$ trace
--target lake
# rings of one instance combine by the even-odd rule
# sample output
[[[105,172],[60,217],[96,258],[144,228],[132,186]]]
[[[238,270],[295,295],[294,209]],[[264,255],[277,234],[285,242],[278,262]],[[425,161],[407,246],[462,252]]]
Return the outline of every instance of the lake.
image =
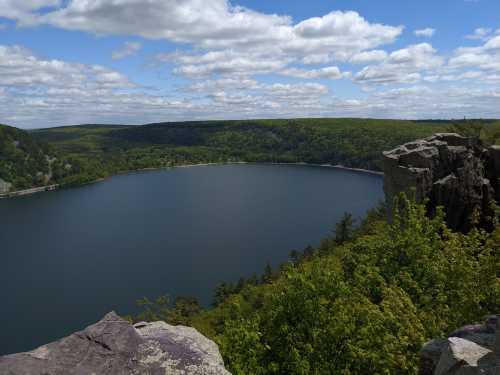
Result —
[[[195,296],[205,305],[210,304],[215,286],[222,281],[236,281],[240,277],[262,272],[267,262],[275,266],[287,260],[291,250],[301,250],[308,245],[318,245],[331,231],[344,212],[351,212],[358,218],[383,199],[382,178],[375,175],[322,167],[248,164],[239,165],[202,166],[143,172],[117,176],[102,182],[81,187],[10,199],[0,200],[0,354],[30,350],[92,324],[112,309],[124,315],[136,311],[135,300],[145,296],[152,298],[165,294]]]

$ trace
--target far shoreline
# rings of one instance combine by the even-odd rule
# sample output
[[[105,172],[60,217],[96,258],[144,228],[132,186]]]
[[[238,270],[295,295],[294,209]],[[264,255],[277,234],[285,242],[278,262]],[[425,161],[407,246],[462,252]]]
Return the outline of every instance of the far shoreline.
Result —
[[[344,166],[340,164],[333,165],[328,163],[319,164],[315,163],[297,162],[285,163],[287,162],[253,162],[235,161],[233,162],[196,163],[192,164],[182,164],[164,167],[153,167],[143,168],[125,171],[121,171],[111,175],[91,181],[75,185],[68,185],[64,186],[59,184],[49,185],[22,190],[14,191],[2,194],[0,194],[0,199],[5,199],[36,194],[49,191],[55,191],[64,188],[69,188],[83,186],[104,181],[115,176],[131,174],[138,172],[157,171],[178,168],[198,167],[205,166],[236,165],[246,164],[263,165],[303,166],[310,167],[314,167],[329,168],[367,174],[379,176],[384,176],[383,172],[373,170],[358,168]]]

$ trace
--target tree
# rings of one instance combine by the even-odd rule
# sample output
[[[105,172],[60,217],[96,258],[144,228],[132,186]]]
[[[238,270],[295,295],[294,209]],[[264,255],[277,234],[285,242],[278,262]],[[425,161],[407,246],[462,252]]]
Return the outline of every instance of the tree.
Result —
[[[352,239],[354,232],[354,220],[352,214],[345,212],[341,220],[336,224],[334,241],[335,240],[336,245],[340,245]]]
[[[273,271],[272,267],[269,262],[267,262],[264,272],[261,278],[261,283],[269,283],[272,281],[274,274],[273,276]]]
[[[232,284],[231,283],[221,282],[216,286],[214,294],[214,298],[213,305],[217,306],[226,300],[230,295],[234,293],[234,288]]]

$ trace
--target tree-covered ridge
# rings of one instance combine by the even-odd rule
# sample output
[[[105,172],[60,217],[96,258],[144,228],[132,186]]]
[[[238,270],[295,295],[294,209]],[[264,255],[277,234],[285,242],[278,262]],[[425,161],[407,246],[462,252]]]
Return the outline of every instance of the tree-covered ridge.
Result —
[[[20,189],[45,185],[53,181],[57,163],[52,158],[51,148],[45,143],[37,141],[26,132],[9,126],[0,125],[0,178],[12,185],[11,189]]]
[[[350,167],[381,170],[381,152],[403,143],[449,129],[453,121],[418,121],[355,119],[341,119],[310,119],[174,122],[137,126],[93,124],[36,130],[29,133],[41,144],[48,143],[60,157],[69,160],[73,168],[69,174],[59,173],[57,180],[64,184],[81,184],[121,172],[149,168],[161,168],[179,165],[213,162],[294,162],[340,164]],[[500,130],[500,122],[491,120],[478,121],[488,134]],[[29,180],[16,184],[24,187],[31,185]],[[30,181],[33,187],[36,181]]]
[[[476,228],[466,235],[448,230],[441,210],[434,218],[427,218],[424,205],[417,205],[402,197],[393,224],[386,224],[383,212],[374,210],[361,224],[352,238],[351,217],[345,216],[335,235],[323,241],[317,249],[309,248],[302,253],[295,252],[290,261],[274,272],[267,270],[260,280],[254,277],[234,285],[228,284],[218,288],[216,295],[218,304],[215,308],[201,311],[193,301],[180,298],[172,309],[160,298],[159,305],[147,304],[146,313],[139,318],[161,319],[192,325],[219,344],[228,370],[236,374],[417,374],[418,352],[425,341],[445,335],[465,323],[481,321],[484,315],[500,311],[500,227],[490,234]]]
[[[451,125],[451,121],[417,121],[354,119],[294,119],[285,120],[206,121],[161,123],[138,126],[89,125],[44,129],[33,132],[34,137],[49,143],[61,152],[78,160],[83,169],[71,182],[79,183],[125,171],[147,168],[161,168],[184,164],[243,161],[248,162],[295,162],[340,164],[351,167],[381,170],[381,152],[413,139],[425,137],[440,131],[444,131]],[[482,121],[486,128],[500,128],[500,122]]]
[[[5,125],[0,125],[0,179],[10,184],[10,191],[26,189],[54,184],[65,184],[83,172],[82,163],[78,160],[60,151],[56,148],[49,144],[32,136],[29,132]],[[88,166],[88,161],[83,163]]]

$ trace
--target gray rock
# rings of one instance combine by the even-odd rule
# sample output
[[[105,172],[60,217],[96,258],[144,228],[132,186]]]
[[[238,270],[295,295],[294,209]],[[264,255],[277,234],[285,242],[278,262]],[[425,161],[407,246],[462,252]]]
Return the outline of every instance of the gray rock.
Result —
[[[424,345],[420,352],[420,358],[419,375],[433,375],[438,362],[439,362],[442,353],[445,349],[447,345],[447,339],[434,339],[424,344]]]
[[[472,367],[478,367],[479,362],[492,353],[491,351],[465,339],[454,337],[450,337],[448,341],[447,345],[441,356],[435,371],[435,375],[447,375],[456,373],[457,369],[461,367],[471,368]]]
[[[383,153],[384,188],[390,216],[392,215],[394,198],[401,192],[408,192],[415,188],[417,202],[421,202],[428,197],[428,213],[434,213],[437,206],[443,206],[445,211],[448,225],[455,230],[468,231],[472,226],[471,218],[478,212],[479,224],[487,229],[491,228],[491,219],[494,213],[491,204],[492,200],[500,201],[500,147],[494,146],[487,149],[483,147],[480,140],[461,136],[453,133],[438,133],[431,137],[405,144],[393,150]]]
[[[223,361],[216,344],[203,336],[194,329],[180,326],[171,326],[163,322],[143,323],[133,326],[112,312],[108,314],[99,322],[58,341],[40,347],[33,351],[0,357],[0,374],[19,375],[129,375],[199,375],[231,374],[224,368]]]
[[[500,320],[498,315],[491,315],[486,318],[483,324],[468,325],[460,328],[451,333],[447,339],[441,339],[433,340],[425,344],[420,353],[420,375],[474,375],[478,374],[487,375],[500,375]]]

